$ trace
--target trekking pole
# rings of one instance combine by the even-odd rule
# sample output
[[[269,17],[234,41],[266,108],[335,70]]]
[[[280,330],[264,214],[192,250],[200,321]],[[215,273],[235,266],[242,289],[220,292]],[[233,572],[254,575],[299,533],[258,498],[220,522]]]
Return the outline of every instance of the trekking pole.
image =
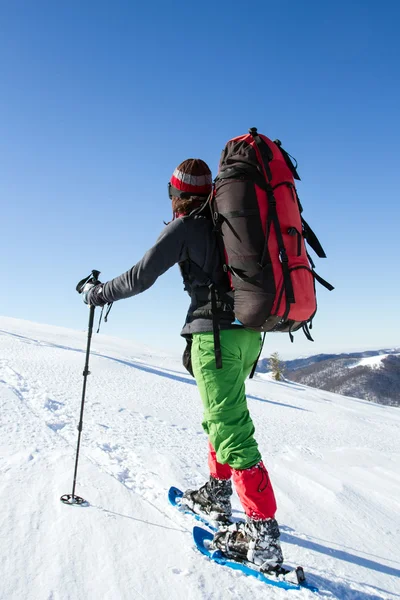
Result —
[[[81,405],[80,418],[78,426],[78,438],[76,454],[75,466],[73,482],[72,493],[63,495],[60,499],[63,503],[71,505],[77,505],[88,504],[85,500],[79,496],[75,495],[75,491],[78,465],[82,428],[83,430],[83,418],[85,397],[86,391],[87,377],[90,373],[89,368],[89,363],[90,349],[93,327],[95,310],[95,306],[90,306],[87,343],[85,365],[83,373],[84,380],[83,384]],[[91,284],[95,285],[99,283],[98,279],[100,272],[93,269],[91,275],[81,280],[76,287],[77,293],[82,293],[86,284]]]

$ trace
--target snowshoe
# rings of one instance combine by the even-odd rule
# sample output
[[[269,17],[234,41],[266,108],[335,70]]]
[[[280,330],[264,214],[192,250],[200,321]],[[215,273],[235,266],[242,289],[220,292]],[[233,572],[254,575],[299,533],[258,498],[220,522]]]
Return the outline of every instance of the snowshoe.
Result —
[[[230,480],[221,480],[210,476],[210,480],[197,490],[187,490],[183,495],[181,501],[181,506],[186,506],[195,513],[201,515],[206,515],[213,521],[224,523],[230,523],[232,511],[230,498],[232,494],[232,485]]]
[[[240,562],[244,562],[252,564],[261,572],[268,573],[279,573],[283,560],[283,555],[279,540],[280,533],[278,524],[275,519],[257,520],[247,518],[246,522],[239,522],[220,529],[214,536],[211,546],[212,549],[219,550],[227,557]]]

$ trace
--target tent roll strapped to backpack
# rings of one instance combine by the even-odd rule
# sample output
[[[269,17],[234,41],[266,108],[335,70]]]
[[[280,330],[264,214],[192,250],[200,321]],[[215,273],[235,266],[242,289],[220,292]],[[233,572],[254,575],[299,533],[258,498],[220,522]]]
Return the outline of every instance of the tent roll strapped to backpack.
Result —
[[[314,264],[305,247],[305,240],[320,258],[325,257],[325,253],[317,238],[302,216],[302,208],[293,179],[301,179],[288,153],[283,149],[279,140],[272,141],[252,128],[249,133],[230,140],[223,150],[210,204],[214,224],[225,259],[225,265],[234,293],[234,312],[237,320],[246,327],[262,332],[273,331],[288,332],[293,340],[292,332],[302,328],[308,338],[312,340],[309,329],[317,308],[315,286],[315,279],[330,290],[335,289],[315,273]]]

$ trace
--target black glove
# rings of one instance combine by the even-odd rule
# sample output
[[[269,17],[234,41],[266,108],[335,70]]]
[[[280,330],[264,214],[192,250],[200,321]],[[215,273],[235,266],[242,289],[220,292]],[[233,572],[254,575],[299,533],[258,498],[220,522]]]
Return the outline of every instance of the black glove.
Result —
[[[101,307],[108,303],[104,298],[103,293],[103,284],[101,283],[95,285],[89,282],[85,284],[85,285],[82,291],[82,295],[84,303],[88,304],[90,306],[97,306]]]

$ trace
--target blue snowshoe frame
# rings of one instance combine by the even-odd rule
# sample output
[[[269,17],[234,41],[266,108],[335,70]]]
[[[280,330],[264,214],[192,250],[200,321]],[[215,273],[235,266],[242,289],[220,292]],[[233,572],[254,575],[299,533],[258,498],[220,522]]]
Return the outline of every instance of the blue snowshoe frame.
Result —
[[[225,557],[221,551],[211,551],[207,548],[205,543],[212,540],[214,536],[211,532],[199,527],[193,527],[193,538],[196,546],[201,553],[215,562],[219,564],[241,572],[248,576],[252,576],[265,583],[270,585],[288,590],[298,590],[305,588],[313,592],[319,592],[318,588],[307,583],[306,580],[300,583],[296,583],[266,575],[254,569],[243,563],[240,563]],[[297,571],[293,570],[294,574]]]

